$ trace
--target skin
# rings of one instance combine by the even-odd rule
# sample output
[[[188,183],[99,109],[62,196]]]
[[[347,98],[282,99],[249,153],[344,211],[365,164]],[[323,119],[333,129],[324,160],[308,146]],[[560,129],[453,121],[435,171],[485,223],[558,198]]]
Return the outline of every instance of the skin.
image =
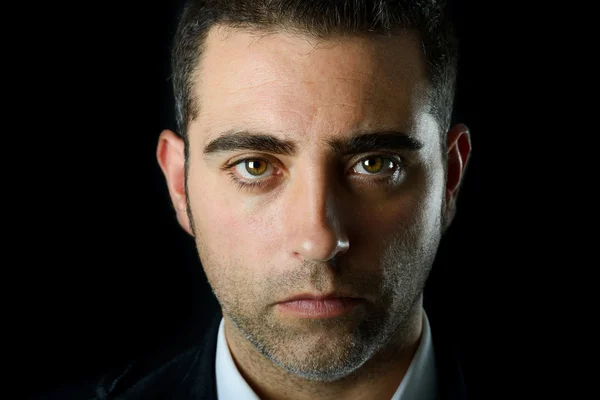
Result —
[[[283,32],[266,35],[216,26],[208,34],[204,57],[195,77],[195,92],[202,109],[189,126],[189,167],[186,187],[184,142],[172,131],[162,131],[156,152],[181,226],[194,237],[205,272],[223,311],[225,335],[235,362],[244,378],[262,399],[354,399],[391,398],[401,381],[419,344],[423,320],[422,293],[442,235],[453,218],[456,199],[471,149],[468,128],[462,124],[451,127],[443,136],[430,108],[431,89],[425,77],[425,63],[415,36],[408,34],[393,38],[349,38],[319,41]],[[325,319],[299,318],[282,312],[277,303],[294,295],[304,293],[340,292],[363,298],[363,303],[344,316]],[[206,154],[205,148],[225,132],[245,130],[295,142],[295,153],[285,154],[263,150],[234,149]],[[419,149],[377,148],[366,153],[342,154],[326,143],[346,140],[363,132],[398,131],[420,143]],[[246,182],[260,182],[262,187],[240,188],[228,173]],[[442,151],[448,152],[445,169]],[[446,137],[447,148],[442,145],[440,137]]]

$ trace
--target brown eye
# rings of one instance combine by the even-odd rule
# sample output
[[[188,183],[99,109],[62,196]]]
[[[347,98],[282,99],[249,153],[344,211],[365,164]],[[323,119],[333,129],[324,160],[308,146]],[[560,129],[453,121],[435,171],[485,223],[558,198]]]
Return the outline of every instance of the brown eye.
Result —
[[[260,160],[250,160],[245,162],[246,170],[248,172],[252,175],[255,176],[259,176],[263,174],[267,169],[268,168],[268,164],[264,161]]]
[[[269,170],[273,170],[273,166],[267,161],[262,159],[246,159],[240,161],[235,164],[234,168],[239,176],[245,179],[252,180],[256,180],[256,178],[262,178],[270,176]]]
[[[367,175],[374,174],[386,173],[394,170],[394,162],[386,157],[378,156],[372,156],[362,160],[355,165],[354,171],[360,174],[364,171]]]

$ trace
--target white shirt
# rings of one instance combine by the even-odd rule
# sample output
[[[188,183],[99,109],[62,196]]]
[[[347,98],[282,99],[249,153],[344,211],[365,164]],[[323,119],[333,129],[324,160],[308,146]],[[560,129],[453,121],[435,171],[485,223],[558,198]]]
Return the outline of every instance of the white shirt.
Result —
[[[391,400],[433,400],[437,399],[435,361],[434,352],[429,322],[427,316],[424,311],[423,316],[423,327],[421,340],[418,348],[402,381]],[[219,328],[217,343],[215,368],[216,370],[217,396],[219,400],[260,400],[238,371],[230,352],[224,333],[224,322],[222,318]]]

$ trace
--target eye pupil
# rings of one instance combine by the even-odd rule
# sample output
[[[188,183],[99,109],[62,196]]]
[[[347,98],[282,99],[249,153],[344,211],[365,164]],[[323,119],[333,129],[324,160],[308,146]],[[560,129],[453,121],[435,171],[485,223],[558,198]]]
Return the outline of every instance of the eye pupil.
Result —
[[[365,170],[371,173],[375,173],[380,172],[383,167],[383,162],[382,157],[374,157],[363,160],[363,166]]]
[[[259,160],[252,160],[246,162],[246,169],[250,174],[255,175],[261,175],[266,171],[267,167],[266,162]]]

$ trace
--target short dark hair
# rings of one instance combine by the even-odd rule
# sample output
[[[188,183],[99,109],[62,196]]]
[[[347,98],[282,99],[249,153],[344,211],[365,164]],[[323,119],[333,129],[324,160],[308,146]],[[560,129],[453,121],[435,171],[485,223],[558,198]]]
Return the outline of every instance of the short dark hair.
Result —
[[[185,5],[175,33],[172,51],[172,76],[178,134],[183,137],[187,147],[187,136],[188,123],[196,117],[200,108],[199,100],[194,96],[193,76],[199,65],[202,55],[205,40],[211,27],[220,24],[230,27],[268,32],[289,31],[318,39],[334,38],[344,36],[393,35],[408,29],[417,31],[427,63],[427,76],[433,87],[432,99],[433,113],[444,135],[451,122],[457,72],[458,48],[447,0],[189,0]],[[445,149],[445,140],[441,143]]]

